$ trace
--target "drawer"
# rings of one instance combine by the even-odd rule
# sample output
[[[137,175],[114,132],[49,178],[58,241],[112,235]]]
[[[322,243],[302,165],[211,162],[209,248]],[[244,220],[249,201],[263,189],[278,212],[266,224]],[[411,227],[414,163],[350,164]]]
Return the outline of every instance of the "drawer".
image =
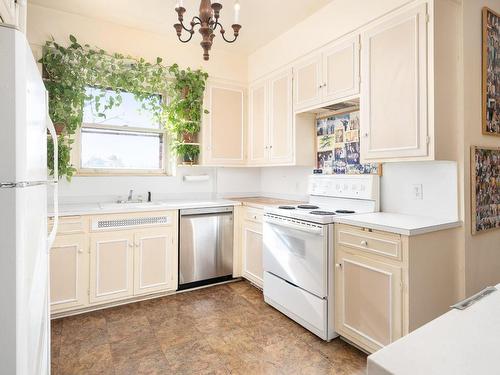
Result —
[[[336,242],[341,245],[357,249],[369,253],[386,257],[393,259],[401,260],[401,235],[379,231],[369,231],[354,227],[346,226],[339,226],[337,230],[337,237]]]
[[[57,234],[69,234],[84,233],[86,230],[85,222],[86,222],[85,218],[81,216],[65,216],[63,217],[59,217],[58,228]],[[52,228],[54,220],[53,218],[48,218],[48,225],[49,233]]]
[[[261,209],[250,207],[246,207],[244,215],[244,219],[256,222],[262,223],[263,219],[263,210]]]
[[[155,212],[145,212],[121,214],[103,215],[93,216],[91,219],[90,231],[95,232],[125,230],[137,228],[142,228],[164,226],[171,226],[176,224],[177,218],[177,211],[159,211]]]

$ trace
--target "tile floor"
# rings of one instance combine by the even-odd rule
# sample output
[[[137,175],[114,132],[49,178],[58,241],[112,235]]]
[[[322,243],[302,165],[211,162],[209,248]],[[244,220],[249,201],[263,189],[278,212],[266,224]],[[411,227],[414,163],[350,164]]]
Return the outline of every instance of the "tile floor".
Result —
[[[262,293],[245,281],[241,281],[128,305],[52,321],[52,375],[91,374],[131,374],[306,374],[359,375],[365,372],[366,355],[338,339],[326,343],[263,302]]]

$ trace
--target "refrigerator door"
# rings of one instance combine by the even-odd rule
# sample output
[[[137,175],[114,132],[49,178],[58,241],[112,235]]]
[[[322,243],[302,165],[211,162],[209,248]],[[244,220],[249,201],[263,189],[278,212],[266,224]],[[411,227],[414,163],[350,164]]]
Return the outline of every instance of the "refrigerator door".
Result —
[[[0,318],[2,333],[0,337],[0,361],[2,368],[1,373],[20,375],[49,375],[49,332],[48,297],[48,259],[47,236],[47,187],[43,185],[22,188],[0,189],[0,233],[2,240],[0,255],[0,298],[1,303]]]
[[[0,107],[2,130],[2,135],[0,139],[0,183],[8,183],[42,181],[47,181],[46,138],[46,91],[37,65],[25,36],[18,30],[0,25]]]

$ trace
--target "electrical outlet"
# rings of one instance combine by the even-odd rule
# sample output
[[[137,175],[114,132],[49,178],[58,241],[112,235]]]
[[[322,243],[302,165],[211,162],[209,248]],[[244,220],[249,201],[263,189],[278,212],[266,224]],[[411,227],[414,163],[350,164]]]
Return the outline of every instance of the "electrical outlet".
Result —
[[[423,185],[421,184],[414,184],[412,187],[413,194],[414,200],[423,200]]]

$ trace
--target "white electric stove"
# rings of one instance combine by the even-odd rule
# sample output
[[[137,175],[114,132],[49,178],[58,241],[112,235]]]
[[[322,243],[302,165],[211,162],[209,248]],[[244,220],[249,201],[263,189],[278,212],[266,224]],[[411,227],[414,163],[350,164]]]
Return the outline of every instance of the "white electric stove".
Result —
[[[343,215],[355,215],[361,213],[377,212],[379,208],[379,177],[371,175],[314,175],[309,177],[309,190],[310,198],[307,204],[292,206],[270,206],[265,208],[263,235],[264,299],[268,303],[320,337],[328,341],[338,336],[334,330],[334,232],[333,227],[336,217]]]

